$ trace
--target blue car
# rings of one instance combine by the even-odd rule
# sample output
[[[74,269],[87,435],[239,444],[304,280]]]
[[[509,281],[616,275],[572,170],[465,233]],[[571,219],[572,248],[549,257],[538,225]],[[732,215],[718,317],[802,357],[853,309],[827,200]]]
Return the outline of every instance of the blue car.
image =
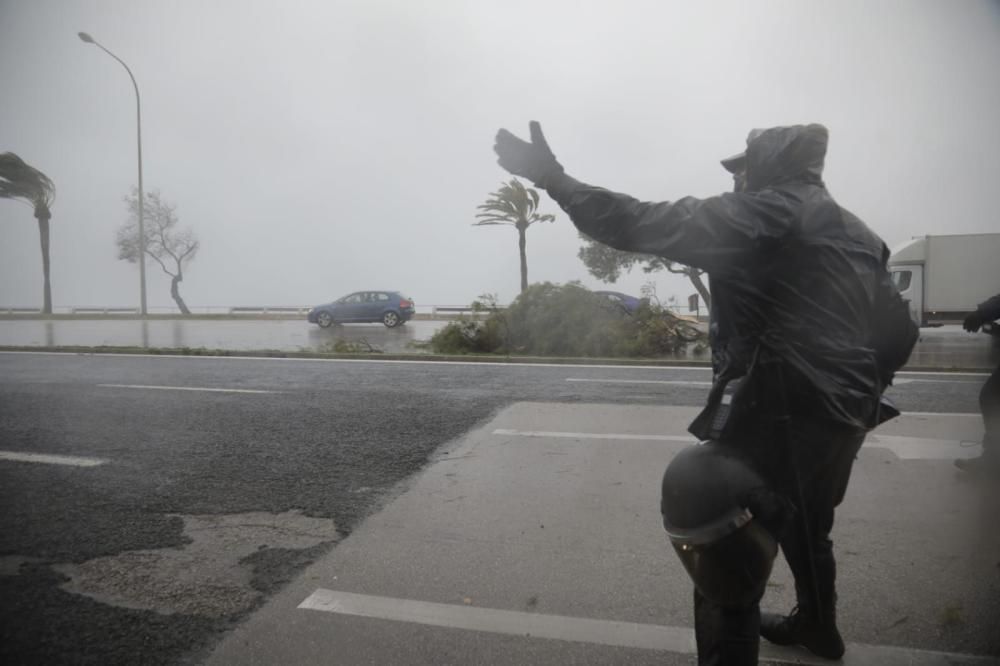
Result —
[[[634,314],[638,309],[642,303],[642,299],[624,294],[619,292],[609,291],[593,291],[594,294],[605,297],[610,302],[622,308],[628,314]]]
[[[402,296],[398,291],[359,291],[347,295],[332,302],[314,307],[308,314],[307,318],[309,322],[318,324],[322,328],[341,323],[365,323],[380,322],[390,329],[404,323],[415,314],[415,306],[413,300]]]

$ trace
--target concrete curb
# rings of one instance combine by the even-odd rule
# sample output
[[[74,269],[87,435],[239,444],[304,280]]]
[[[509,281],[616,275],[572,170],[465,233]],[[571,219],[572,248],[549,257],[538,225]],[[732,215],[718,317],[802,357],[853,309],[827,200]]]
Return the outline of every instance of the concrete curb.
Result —
[[[190,348],[156,348],[101,346],[94,347],[82,346],[0,346],[0,352],[148,355],[220,357],[273,358],[326,359],[377,360],[432,362],[463,362],[505,364],[511,363],[528,364],[607,365],[685,367],[709,367],[709,361],[683,360],[602,358],[537,357],[525,356],[445,355],[414,353],[330,353],[303,351],[259,350],[237,350]]]

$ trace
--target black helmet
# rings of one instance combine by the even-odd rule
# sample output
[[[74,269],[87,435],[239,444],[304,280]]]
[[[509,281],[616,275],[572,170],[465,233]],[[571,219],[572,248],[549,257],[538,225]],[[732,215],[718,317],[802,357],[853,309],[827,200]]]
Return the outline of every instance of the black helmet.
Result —
[[[701,594],[712,602],[725,607],[746,606],[762,596],[778,548],[773,526],[780,523],[781,504],[761,477],[733,447],[710,441],[682,450],[669,464],[663,476],[661,506],[664,526],[675,550]]]

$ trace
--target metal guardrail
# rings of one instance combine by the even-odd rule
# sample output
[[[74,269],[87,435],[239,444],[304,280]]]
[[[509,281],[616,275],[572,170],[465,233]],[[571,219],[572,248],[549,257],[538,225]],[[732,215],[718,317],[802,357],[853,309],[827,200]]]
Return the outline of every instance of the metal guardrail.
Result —
[[[473,312],[476,310],[470,306],[431,306],[431,314],[435,315],[439,313],[458,313]],[[504,309],[503,307],[499,307],[496,309]]]
[[[108,307],[82,307],[80,308],[71,308],[70,314],[102,314],[107,315],[111,314],[132,315],[139,314],[140,308]]]
[[[217,306],[189,306],[192,315],[246,316],[265,315],[305,316],[314,307],[302,305],[294,306],[283,305]],[[138,315],[140,311],[137,307],[92,305],[88,306],[53,306],[53,314],[60,315]],[[417,305],[416,314],[424,316],[449,315],[474,312],[472,305]],[[0,315],[41,315],[41,309],[37,307],[5,306],[0,305]],[[148,314],[160,317],[170,315],[181,316],[176,307],[162,306],[149,306]],[[501,311],[507,306],[500,306]]]
[[[313,308],[307,307],[281,306],[267,306],[263,307],[241,306],[229,308],[229,314],[237,315],[242,314],[307,314]]]
[[[306,316],[313,306],[261,305],[263,306],[190,306],[191,315],[224,315],[240,316],[265,315]],[[138,315],[140,310],[136,307],[98,306],[57,306],[52,309],[55,315]],[[416,315],[425,317],[450,316],[477,312],[471,305],[431,305],[417,305]],[[0,306],[0,315],[41,315],[41,309],[37,307]],[[181,316],[175,307],[163,306],[152,306],[148,308],[150,315],[161,316],[174,315]],[[495,309],[501,311],[507,309],[508,305],[499,305]],[[680,318],[690,320],[689,316],[676,313]],[[484,314],[490,312],[493,308],[480,311]]]

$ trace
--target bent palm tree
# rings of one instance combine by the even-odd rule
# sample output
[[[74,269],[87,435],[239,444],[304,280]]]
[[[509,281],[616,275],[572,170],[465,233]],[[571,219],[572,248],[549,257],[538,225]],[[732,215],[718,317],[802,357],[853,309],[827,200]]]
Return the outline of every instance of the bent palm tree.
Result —
[[[552,221],[556,218],[550,214],[539,214],[537,210],[539,203],[539,194],[534,188],[525,188],[516,178],[508,183],[504,183],[498,191],[491,193],[491,198],[476,208],[482,211],[475,216],[482,221],[475,222],[472,226],[495,225],[505,224],[514,226],[518,230],[520,262],[521,292],[527,290],[526,230],[532,223]]]
[[[19,200],[32,206],[39,226],[44,282],[43,311],[46,315],[52,313],[49,252],[49,223],[51,216],[50,208],[55,196],[55,187],[52,181],[43,173],[27,164],[18,156],[11,152],[0,154],[0,198]]]

